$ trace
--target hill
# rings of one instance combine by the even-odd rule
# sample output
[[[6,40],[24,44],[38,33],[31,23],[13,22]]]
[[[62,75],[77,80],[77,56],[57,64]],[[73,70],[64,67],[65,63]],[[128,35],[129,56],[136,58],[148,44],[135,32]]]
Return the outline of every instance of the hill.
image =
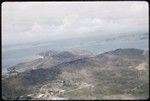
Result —
[[[83,57],[79,55],[71,53],[66,51],[43,57],[45,58],[35,60],[30,62],[26,63],[19,64],[13,67],[10,71],[9,77],[2,80],[2,95],[4,99],[42,99],[46,100],[57,99],[112,99],[110,98],[117,99],[147,99],[149,94],[149,81],[148,83],[149,77],[148,78],[149,73],[148,56],[148,51],[136,49],[117,49],[111,51],[96,55],[97,56],[89,56]],[[14,71],[17,71],[15,75],[14,76]],[[23,68],[27,68],[24,71]]]

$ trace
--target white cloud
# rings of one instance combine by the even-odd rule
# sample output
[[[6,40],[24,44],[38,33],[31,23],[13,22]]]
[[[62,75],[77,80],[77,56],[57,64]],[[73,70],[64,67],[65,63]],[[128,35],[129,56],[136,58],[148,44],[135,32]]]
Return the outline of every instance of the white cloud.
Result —
[[[94,34],[94,32],[103,31],[107,31],[116,33],[121,32],[136,32],[140,31],[144,32],[148,32],[148,3],[146,2],[41,2],[43,3],[37,2],[4,2],[2,5],[2,40],[3,44],[17,43],[30,42],[40,40],[51,40],[69,37],[76,37],[85,36],[91,32],[91,34]]]

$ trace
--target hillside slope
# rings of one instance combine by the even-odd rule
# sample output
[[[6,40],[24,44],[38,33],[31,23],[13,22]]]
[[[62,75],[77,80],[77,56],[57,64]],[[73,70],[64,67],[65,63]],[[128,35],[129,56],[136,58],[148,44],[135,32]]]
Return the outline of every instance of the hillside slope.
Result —
[[[19,72],[15,75],[10,75],[10,77],[2,80],[2,95],[4,99],[43,99],[47,100],[54,99],[112,99],[110,98],[117,99],[147,99],[149,94],[149,76],[148,78],[149,72],[149,67],[148,63],[149,59],[148,55],[147,55],[149,51],[147,51],[136,49],[118,49],[111,51],[107,52],[91,57],[80,57],[79,55],[75,55],[69,52],[61,52],[51,56],[45,57],[46,58],[37,60],[33,61],[16,66],[13,71],[21,69],[27,66],[28,68],[32,67],[28,64],[31,64],[37,68],[35,69],[28,69],[24,71]],[[36,67],[38,63],[40,64],[40,68]],[[57,61],[55,64],[54,60]],[[12,74],[12,72],[9,73]]]

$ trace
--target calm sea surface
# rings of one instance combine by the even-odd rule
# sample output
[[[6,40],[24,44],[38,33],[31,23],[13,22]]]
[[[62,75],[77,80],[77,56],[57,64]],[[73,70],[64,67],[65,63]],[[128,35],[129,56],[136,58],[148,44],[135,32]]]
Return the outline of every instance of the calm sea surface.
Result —
[[[87,50],[92,52],[98,54],[108,51],[113,50],[119,48],[129,48],[144,49],[148,49],[148,38],[142,39],[143,40],[138,40],[130,38],[129,40],[127,39],[116,38],[115,40],[105,40],[112,38],[112,36],[108,36],[106,37],[97,37],[80,39],[68,40],[53,41],[49,42],[44,42],[36,44],[31,44],[33,43],[27,44],[18,45],[8,46],[3,46],[2,49],[2,71],[5,72],[7,68],[17,64],[20,63],[25,62],[39,58],[39,57],[38,53],[41,52],[49,50],[52,50],[61,51],[70,49],[75,48]]]

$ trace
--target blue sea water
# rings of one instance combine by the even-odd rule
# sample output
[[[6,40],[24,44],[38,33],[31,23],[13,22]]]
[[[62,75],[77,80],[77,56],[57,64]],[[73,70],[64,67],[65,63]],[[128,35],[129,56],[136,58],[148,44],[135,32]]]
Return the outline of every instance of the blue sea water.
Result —
[[[108,51],[120,48],[128,48],[145,49],[149,49],[148,46],[148,37],[144,39],[139,40],[130,38],[130,40],[117,38],[117,36],[113,36],[117,39],[113,40],[107,40],[105,39],[112,38],[112,36],[106,36],[104,37],[92,37],[73,39],[68,39],[55,41],[43,42],[39,43],[39,42],[36,44],[32,43],[16,45],[8,46],[3,46],[2,49],[2,71],[5,72],[7,68],[15,65],[19,63],[25,62],[39,58],[38,53],[49,50],[53,50],[60,51],[67,50],[72,48],[76,48],[90,51],[96,54],[99,54]]]

